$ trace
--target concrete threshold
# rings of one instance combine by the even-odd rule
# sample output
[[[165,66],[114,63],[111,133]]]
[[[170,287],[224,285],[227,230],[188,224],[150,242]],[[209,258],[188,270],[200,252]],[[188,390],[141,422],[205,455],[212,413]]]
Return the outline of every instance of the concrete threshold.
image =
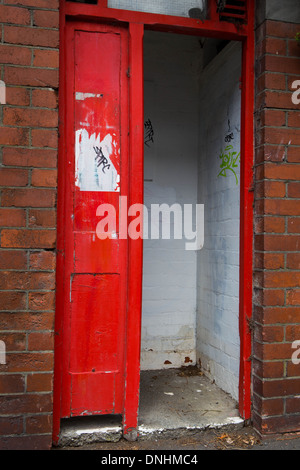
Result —
[[[179,369],[168,369],[156,371],[142,371],[141,374],[138,439],[154,439],[170,437],[175,439],[187,435],[192,435],[207,429],[219,429],[225,427],[242,427],[245,423],[239,415],[237,404],[232,398],[213,383],[197,369],[192,367],[187,367]],[[122,437],[122,416],[103,416],[81,417],[62,420],[59,446],[79,446],[99,442],[118,442]]]

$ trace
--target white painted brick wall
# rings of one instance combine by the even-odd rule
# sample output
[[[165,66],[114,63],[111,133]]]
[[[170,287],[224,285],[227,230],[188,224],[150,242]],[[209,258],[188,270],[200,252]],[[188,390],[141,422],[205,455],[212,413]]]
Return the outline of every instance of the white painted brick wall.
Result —
[[[228,144],[224,140],[228,132],[228,118],[230,122],[230,129],[235,137],[231,142],[234,151],[240,152],[240,98],[239,79],[241,75],[241,48],[239,44],[229,44],[206,68],[201,79],[200,110],[200,146],[198,202],[205,204],[205,240],[204,247],[198,254],[197,331],[197,355],[203,366],[220,387],[238,399],[239,363],[239,243],[239,194],[240,188],[231,172],[227,170],[226,177],[219,176],[221,159],[218,157]],[[237,173],[239,178],[239,165]]]
[[[146,32],[144,45],[145,57],[145,119],[151,119],[154,131],[154,144],[145,149],[145,205],[150,209],[150,204],[197,204],[197,163],[198,141],[198,75],[201,49],[197,38]],[[185,250],[185,240],[144,240],[144,266],[142,332],[141,369],[159,369],[169,367],[180,367],[188,357],[195,363],[196,280],[197,258],[195,252]]]

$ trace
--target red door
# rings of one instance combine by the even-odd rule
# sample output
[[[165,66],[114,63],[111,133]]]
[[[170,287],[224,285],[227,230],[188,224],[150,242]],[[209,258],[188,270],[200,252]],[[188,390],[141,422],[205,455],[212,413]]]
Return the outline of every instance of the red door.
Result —
[[[62,389],[61,417],[97,414],[122,414],[124,404],[124,382],[126,333],[127,239],[119,239],[119,198],[128,194],[128,48],[128,33],[125,29],[99,25],[75,24],[67,25],[66,65],[66,139],[64,197],[65,204],[64,289]],[[96,228],[104,213],[102,204],[109,204],[116,212],[116,226],[103,239]]]

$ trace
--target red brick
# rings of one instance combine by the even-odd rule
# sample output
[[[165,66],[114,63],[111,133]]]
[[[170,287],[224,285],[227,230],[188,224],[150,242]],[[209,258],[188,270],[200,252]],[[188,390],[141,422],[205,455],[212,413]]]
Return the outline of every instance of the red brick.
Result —
[[[34,332],[28,334],[28,350],[31,351],[52,351],[54,348],[54,342],[53,340],[54,336],[53,332]]]
[[[32,145],[35,147],[40,147],[57,148],[58,146],[58,132],[55,130],[33,129],[31,135],[32,133]]]
[[[269,233],[281,233],[285,232],[285,222],[284,217],[264,217],[264,232]]]
[[[272,288],[283,287],[281,288],[296,287],[300,287],[300,271],[299,273],[295,272],[280,272],[270,273],[266,272],[264,276],[264,287],[268,288],[268,287]]]
[[[288,41],[288,55],[292,57],[299,57],[299,50],[300,48],[298,43],[293,37],[293,39]]]
[[[264,184],[264,197],[274,198],[280,198],[285,197],[286,192],[285,183],[281,182],[268,181],[264,181],[263,186]]]
[[[55,190],[49,189],[28,188],[22,189],[16,188],[18,189],[4,189],[2,192],[2,206],[7,207],[13,206],[20,207],[55,207],[55,198],[56,194]]]
[[[30,104],[30,91],[27,89],[19,87],[6,87],[6,102],[8,105],[27,106]]]
[[[300,369],[299,364],[295,363],[294,363],[291,361],[287,363],[287,369],[286,373],[287,377],[298,377],[300,374]],[[300,359],[299,358],[298,348],[294,349],[292,349],[292,353],[291,356],[292,358],[292,354],[296,353],[296,359]]]
[[[259,360],[254,359],[253,364],[253,371],[258,377],[265,378],[280,378],[284,376],[284,367],[283,362],[275,361],[269,362],[265,362],[261,360],[257,361]]]
[[[291,359],[291,356],[293,351],[291,347],[291,343],[265,343],[263,346],[264,356],[264,360],[268,361],[269,360],[282,360]],[[283,395],[279,392],[277,396]],[[283,381],[282,386],[284,386],[284,382]]]
[[[295,200],[283,199],[267,199],[264,206],[266,215],[267,214],[274,215],[296,215],[294,216],[300,215],[300,206],[299,201]]]
[[[296,340],[300,340],[300,325],[287,325],[286,328],[286,341],[293,342]]]
[[[264,167],[264,174],[265,178],[269,179],[286,180],[300,180],[300,165],[288,164],[281,165],[279,164],[266,164]]]
[[[17,146],[25,146],[29,145],[29,134],[28,129],[26,129],[0,126],[0,145]]]
[[[37,331],[50,330],[54,328],[54,312],[41,312],[43,313],[35,312],[34,313],[19,311],[21,312],[14,312],[6,311],[0,315],[0,330],[7,331],[5,330],[32,331]],[[8,292],[3,292],[4,295],[11,294]],[[20,293],[16,293],[25,296],[26,294]]]
[[[286,267],[289,269],[293,269],[300,270],[300,253],[287,253],[287,262]]]
[[[1,250],[0,259],[0,269],[26,269],[27,265],[27,256],[26,251],[12,250]]]
[[[285,294],[284,290],[280,289],[262,289],[257,293],[256,291],[256,294],[254,298],[254,303],[259,304],[263,306],[283,306],[285,302]]]
[[[34,149],[12,148],[3,148],[3,164],[7,166],[7,165],[27,167],[36,167],[51,168],[55,168],[57,164],[57,151],[52,150],[48,149]]]
[[[10,396],[5,396],[0,398],[0,411],[3,416],[7,415],[16,414],[39,413],[48,412],[52,411],[52,402],[50,394],[33,394],[16,395]],[[22,359],[20,353],[18,356]],[[44,354],[39,356],[46,356]]]
[[[54,270],[55,268],[56,262],[56,258],[55,253],[48,251],[42,251],[40,252],[34,252],[30,254],[29,262],[30,268],[30,269],[37,270]]]
[[[284,268],[284,254],[270,253],[264,253],[264,262],[263,266],[265,269],[272,270],[276,270]]]
[[[274,110],[266,109],[262,114],[262,125],[267,126],[276,126],[281,127],[286,125],[286,115],[285,111]]]
[[[59,24],[59,13],[60,12],[56,11],[35,10],[34,13],[33,22],[34,26],[38,26],[48,28],[57,28],[58,30]]]
[[[11,229],[3,229],[1,237],[1,247],[14,248],[54,248],[55,246],[56,238],[56,234],[54,230],[27,230],[21,229],[17,230]]]
[[[300,145],[300,129],[288,128],[273,128],[265,128],[264,137],[265,135],[265,143],[268,144],[290,145],[291,144],[296,145]]]
[[[289,146],[287,153],[287,161],[291,163],[300,163],[300,147],[291,147]]]
[[[285,160],[286,156],[286,146],[274,145],[264,145],[264,141],[260,148],[259,147],[256,151],[256,164],[261,163],[265,161],[268,162],[282,162]]]
[[[58,98],[57,93],[53,90],[34,89],[33,91],[32,89],[32,104],[35,108],[36,107],[57,108],[58,104]]]
[[[261,341],[269,343],[280,342],[284,341],[284,330],[283,326],[264,326],[262,329]]]
[[[58,88],[58,70],[50,69],[45,69],[34,67],[18,67],[6,66],[4,69],[4,79],[5,83],[12,85],[16,85],[38,87],[43,87]]]
[[[0,292],[0,310],[4,311],[17,310],[21,310],[25,308],[26,304],[26,293],[20,292]]]
[[[58,9],[59,5],[59,0],[22,0],[22,5],[26,6],[30,6],[35,8],[54,9]],[[20,1],[21,0],[5,0],[7,5],[8,4],[15,5],[19,5]]]
[[[50,434],[52,431],[52,417],[49,413],[48,415],[36,415],[28,417],[26,417],[25,424],[26,433],[29,434],[46,434],[46,433]]]
[[[298,396],[299,397],[287,398],[286,403],[286,412],[289,413],[300,413],[300,397]]]
[[[255,235],[255,242],[256,248],[260,251],[299,251],[300,241],[299,237],[295,235],[273,235]]]
[[[43,50],[35,49],[33,55],[33,65],[36,67],[43,67],[52,68],[54,69],[59,67],[59,52],[56,50]]]
[[[273,55],[269,55],[265,56],[265,69],[271,72],[281,73],[298,74],[300,73],[300,69],[299,58],[282,57],[278,57]]]
[[[59,34],[57,30],[54,30],[42,28],[23,27],[13,26],[4,26],[4,41],[7,43],[27,45],[36,46],[40,46],[52,48],[57,48],[59,44]]]
[[[300,219],[298,218],[289,218],[288,221],[288,232],[291,233],[300,233]]]
[[[29,295],[29,309],[33,311],[53,311],[55,307],[55,293],[53,292],[31,292]]]
[[[12,209],[0,208],[0,226],[3,227],[22,227],[26,226],[26,213],[25,209]]]
[[[31,209],[33,210],[29,210],[29,214],[28,221],[29,227],[44,228],[54,228],[56,225],[56,211],[54,210],[43,210],[35,209],[37,210]]]
[[[284,74],[275,73],[271,73],[265,72],[257,79],[256,85],[256,89],[257,93],[261,93],[262,91],[267,89],[272,90],[286,90],[286,78]]]
[[[20,374],[14,374],[8,375],[2,374],[0,377],[1,377],[0,384],[0,393],[2,394],[15,393],[15,394],[25,392],[25,381],[24,377]]]
[[[53,353],[45,352],[22,352],[18,353],[9,353],[7,363],[3,368],[5,370],[9,372],[26,372],[45,371],[49,371],[53,370]],[[1,402],[1,396],[0,398],[0,404]],[[0,409],[1,411],[1,404]]]
[[[256,313],[260,315],[259,321],[265,324],[272,324],[276,323],[280,324],[295,323],[300,323],[300,308],[292,306],[291,307],[273,306],[268,306],[263,308],[258,309],[262,311],[261,313],[256,311]]]
[[[23,432],[23,418],[19,416],[17,417],[10,417],[0,418],[0,435],[5,435],[22,434]]]
[[[0,186],[26,186],[28,183],[28,173],[26,170],[20,169],[0,168]]]
[[[283,56],[285,56],[287,52],[287,41],[284,39],[277,39],[269,37],[266,37],[264,41],[264,52],[268,54],[273,54]]]
[[[2,64],[26,65],[31,65],[31,58],[32,54],[30,49],[25,47],[12,46],[3,44],[0,44],[0,60]],[[1,16],[1,4],[0,6],[0,18]]]
[[[287,38],[294,39],[296,34],[297,33],[299,29],[299,25],[291,23],[287,23],[278,21],[268,20],[266,23],[266,35],[281,38]]]
[[[290,111],[288,114],[288,125],[291,127],[296,127],[300,128],[300,112],[294,111]]]
[[[293,198],[300,198],[300,182],[293,182],[288,184],[288,197]]]
[[[8,23],[24,25],[30,25],[31,20],[30,13],[28,9],[10,6],[8,6],[0,5],[0,16],[2,23]]]
[[[281,398],[274,398],[276,399],[271,399],[261,400],[261,404],[259,409],[262,416],[270,416],[279,415],[283,413],[284,409],[284,400]]]
[[[3,115],[3,124],[11,126],[18,125],[16,126],[39,127],[57,127],[58,123],[58,116],[57,111],[53,110],[45,109],[21,108],[4,108]]]
[[[0,289],[3,290],[42,290],[49,290],[55,287],[55,273],[33,272],[28,272],[6,271],[0,271]]]
[[[27,379],[27,388],[28,392],[38,392],[51,391],[53,386],[52,381],[53,383],[53,378],[52,374],[46,373],[36,373],[38,374],[31,373],[33,374],[28,374]]]
[[[54,170],[49,170],[33,169],[32,172],[32,177],[31,182],[32,186],[41,187],[50,187],[55,188],[57,185],[57,170],[53,169]]]
[[[281,109],[293,110],[293,109],[297,110],[299,105],[296,104],[292,102],[292,95],[290,91],[286,92],[278,92],[268,90],[264,92],[260,98],[265,106],[265,107]]]
[[[286,305],[300,305],[300,289],[295,289],[291,290],[288,290],[286,296]]]

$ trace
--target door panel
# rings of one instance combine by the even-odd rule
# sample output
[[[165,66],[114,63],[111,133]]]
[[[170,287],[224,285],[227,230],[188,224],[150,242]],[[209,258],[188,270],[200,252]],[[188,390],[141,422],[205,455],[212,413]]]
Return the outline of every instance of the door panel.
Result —
[[[67,93],[67,147],[65,193],[66,238],[65,243],[64,352],[62,407],[61,415],[65,417],[82,415],[122,413],[124,397],[124,364],[126,341],[127,241],[118,239],[119,196],[128,194],[128,76],[128,33],[125,29],[96,25],[69,25],[67,56],[67,81],[70,87]],[[98,238],[96,229],[100,219],[96,210],[102,204],[110,204],[116,215],[116,223],[104,240]]]

